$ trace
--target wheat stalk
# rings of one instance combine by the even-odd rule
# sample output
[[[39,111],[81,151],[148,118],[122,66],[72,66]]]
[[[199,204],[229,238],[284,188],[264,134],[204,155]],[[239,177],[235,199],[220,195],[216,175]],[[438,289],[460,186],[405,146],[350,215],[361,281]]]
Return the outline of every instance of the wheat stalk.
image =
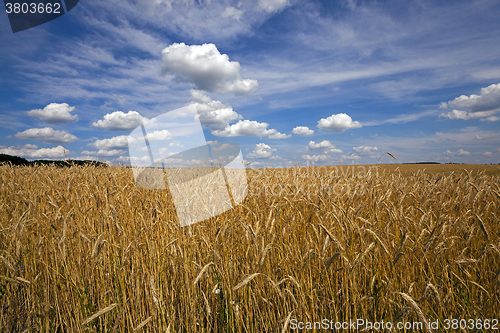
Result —
[[[397,294],[401,295],[410,305],[416,313],[421,321],[423,322],[423,327],[424,331],[429,333],[432,331],[429,329],[429,325],[427,320],[424,315],[424,314],[418,305],[413,299],[412,297],[405,293],[401,292],[394,292]]]
[[[288,315],[283,326],[283,328],[281,332],[284,333],[286,332],[287,328],[291,318],[291,316],[293,312],[292,310]]]
[[[377,235],[377,234],[370,229],[365,229],[365,231],[369,233],[375,240],[383,249],[386,254],[389,254],[389,250],[388,252],[387,248],[380,238]]]
[[[193,283],[193,285],[197,285],[195,284],[200,280],[202,276],[208,268],[210,265],[214,265],[214,263],[212,262],[210,262],[204,266],[195,279]]]
[[[133,332],[139,331],[141,329],[153,319],[153,316],[151,316],[149,317],[143,321],[136,327],[133,330]]]
[[[370,243],[364,251],[357,256],[352,265],[350,273],[351,274],[353,273],[355,269],[365,256],[375,245],[377,243],[373,242],[371,243]]]
[[[113,303],[107,307],[102,309],[82,322],[82,326],[83,326],[89,323],[100,316],[112,310],[118,305],[117,303]]]
[[[250,282],[256,277],[260,275],[262,273],[254,273],[246,277],[231,290],[235,291],[239,289],[244,286]]]

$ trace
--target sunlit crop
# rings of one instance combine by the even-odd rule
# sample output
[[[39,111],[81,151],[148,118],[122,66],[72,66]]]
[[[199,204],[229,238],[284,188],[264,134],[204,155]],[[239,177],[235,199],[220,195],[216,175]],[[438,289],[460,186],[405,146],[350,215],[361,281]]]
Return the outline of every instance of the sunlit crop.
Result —
[[[14,167],[0,165],[0,325],[2,332],[19,332],[24,329],[33,332],[289,332],[291,319],[313,322],[325,319],[340,321],[362,318],[374,321],[429,321],[457,318],[500,318],[500,278],[500,176],[462,170],[437,174],[388,172],[376,168],[357,174],[312,169],[248,170],[249,194],[242,204],[214,218],[183,228],[179,226],[169,191],[142,189],[134,184],[131,169],[123,167]]]

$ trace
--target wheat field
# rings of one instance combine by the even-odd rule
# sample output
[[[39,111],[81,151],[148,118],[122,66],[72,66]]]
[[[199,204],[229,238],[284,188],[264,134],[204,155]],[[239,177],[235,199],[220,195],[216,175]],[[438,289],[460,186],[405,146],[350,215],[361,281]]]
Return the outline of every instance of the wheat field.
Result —
[[[172,200],[167,191],[143,189],[135,185],[131,170],[125,167],[15,167],[4,165],[0,167],[0,329],[6,332],[290,332],[294,322],[316,322],[325,319],[337,322],[360,319],[374,321],[416,321],[425,323],[460,318],[479,320],[500,318],[500,246],[499,242],[500,176],[458,169],[454,172],[430,174],[421,171],[404,174],[374,168],[356,173],[321,172],[314,168],[247,170],[249,194],[242,204],[214,218],[183,228],[179,226]]]

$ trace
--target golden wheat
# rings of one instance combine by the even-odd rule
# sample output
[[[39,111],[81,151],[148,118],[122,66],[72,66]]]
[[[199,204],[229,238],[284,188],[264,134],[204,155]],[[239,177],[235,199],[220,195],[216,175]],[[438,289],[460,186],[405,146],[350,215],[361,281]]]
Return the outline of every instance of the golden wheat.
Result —
[[[315,322],[323,320],[413,321],[428,322],[456,318],[492,319],[500,316],[498,286],[500,274],[499,175],[467,166],[440,166],[440,172],[409,170],[409,166],[399,165],[397,170],[386,166],[357,166],[248,170],[248,196],[240,205],[218,216],[184,228],[180,227],[170,192],[143,189],[135,185],[131,169],[123,167],[13,167],[0,165],[0,328],[6,332],[29,331],[45,332],[286,332],[293,320]]]

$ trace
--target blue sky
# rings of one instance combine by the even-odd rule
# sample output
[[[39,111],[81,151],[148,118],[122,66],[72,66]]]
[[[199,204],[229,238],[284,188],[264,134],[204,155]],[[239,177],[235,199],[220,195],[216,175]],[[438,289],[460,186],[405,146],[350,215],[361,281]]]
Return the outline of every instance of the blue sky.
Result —
[[[235,1],[146,0],[122,1],[82,0],[73,10],[53,21],[15,34],[11,31],[6,13],[0,13],[0,152],[30,159],[103,159],[112,163],[129,163],[127,136],[137,126],[169,111],[188,106],[197,110],[207,141],[230,142],[240,145],[244,157],[253,167],[303,165],[309,160],[313,165],[355,164],[375,163],[384,152],[392,152],[399,160],[383,155],[381,163],[426,161],[476,163],[500,163],[500,26],[498,1],[415,1],[410,3],[398,1],[307,1],[285,0]]]

